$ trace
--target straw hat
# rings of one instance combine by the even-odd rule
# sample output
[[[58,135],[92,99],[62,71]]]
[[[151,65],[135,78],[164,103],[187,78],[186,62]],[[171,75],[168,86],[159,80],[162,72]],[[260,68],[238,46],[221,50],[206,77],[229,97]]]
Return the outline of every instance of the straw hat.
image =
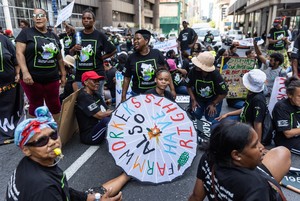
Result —
[[[243,83],[246,88],[250,91],[256,93],[262,92],[264,89],[264,84],[266,80],[266,74],[262,71],[258,69],[254,69],[248,72],[249,73],[244,74],[243,79]]]
[[[75,58],[69,55],[66,55],[63,60],[65,64],[68,64],[68,66],[75,68]]]
[[[202,70],[206,72],[211,72],[215,70],[214,62],[215,58],[210,52],[206,51],[207,52],[199,53],[200,54],[196,57],[193,57],[191,61],[192,61],[193,64]]]

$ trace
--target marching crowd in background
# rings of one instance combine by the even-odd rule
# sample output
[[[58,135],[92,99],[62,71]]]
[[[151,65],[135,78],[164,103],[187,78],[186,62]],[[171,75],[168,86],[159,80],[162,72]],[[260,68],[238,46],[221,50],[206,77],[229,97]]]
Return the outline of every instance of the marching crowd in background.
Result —
[[[187,111],[195,120],[203,118],[212,123],[213,129],[208,150],[201,158],[195,188],[189,200],[203,200],[206,196],[211,200],[224,200],[227,195],[233,200],[274,200],[286,200],[280,189],[279,183],[290,167],[290,149],[300,150],[300,97],[299,62],[300,56],[300,40],[298,36],[294,42],[294,50],[289,56],[286,49],[290,43],[287,30],[283,29],[281,20],[276,20],[267,37],[268,45],[267,56],[263,54],[255,39],[253,43],[254,49],[247,50],[245,55],[237,55],[237,46],[233,44],[227,49],[214,49],[211,44],[215,38],[209,31],[205,37],[205,46],[199,44],[196,32],[190,28],[187,19],[182,22],[183,29],[178,36],[178,54],[174,49],[165,52],[152,48],[150,42],[152,35],[148,30],[138,30],[132,36],[131,32],[125,36],[125,49],[119,34],[108,30],[104,33],[95,29],[95,14],[90,10],[85,10],[82,15],[83,30],[76,32],[72,25],[64,22],[65,32],[57,34],[47,28],[47,12],[43,9],[34,9],[33,16],[34,24],[31,28],[26,20],[20,21],[21,33],[15,38],[11,30],[4,30],[5,35],[0,35],[2,66],[0,73],[0,103],[5,106],[5,98],[8,93],[18,93],[15,87],[20,82],[28,103],[28,119],[18,126],[14,135],[15,141],[25,155],[14,173],[14,180],[8,185],[16,185],[19,194],[15,194],[12,190],[7,192],[7,200],[15,200],[15,195],[20,200],[85,200],[94,200],[94,194],[87,194],[69,188],[65,179],[63,181],[65,185],[61,187],[62,170],[56,165],[53,150],[61,146],[57,130],[63,100],[74,92],[79,90],[75,108],[80,134],[80,139],[83,144],[97,145],[105,139],[106,131],[112,110],[107,106],[116,104],[116,80],[115,75],[118,70],[124,77],[122,88],[121,101],[125,101],[131,80],[132,96],[149,93],[175,100],[177,95],[189,95],[190,101]],[[246,99],[227,99],[228,87],[219,70],[232,57],[245,57],[256,60],[255,68],[242,76],[243,84],[249,91]],[[285,82],[287,98],[277,102],[272,113],[275,132],[274,142],[277,147],[268,151],[263,145],[269,145],[271,141],[265,139],[265,126],[266,116],[270,116],[266,100],[271,94],[275,77],[288,77]],[[103,200],[122,200],[119,190],[130,178],[124,174],[103,186],[109,190],[103,196]],[[40,174],[40,180],[24,178],[27,168]],[[224,98],[229,106],[238,110],[220,115]],[[159,42],[164,42],[165,37],[162,33],[159,37]],[[50,180],[56,186],[47,186]],[[236,180],[232,186],[230,180]],[[39,108],[45,104],[47,108]],[[27,182],[33,185],[23,185]],[[216,188],[223,189],[218,192]],[[247,180],[248,186],[244,185]]]

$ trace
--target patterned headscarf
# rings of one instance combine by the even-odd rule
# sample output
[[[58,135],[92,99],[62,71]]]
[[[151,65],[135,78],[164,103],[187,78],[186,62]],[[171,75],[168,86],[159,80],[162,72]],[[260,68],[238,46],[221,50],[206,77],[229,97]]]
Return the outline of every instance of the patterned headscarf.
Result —
[[[35,109],[35,116],[38,118],[33,118],[27,119],[20,123],[17,127],[14,134],[14,140],[15,144],[21,148],[32,138],[34,134],[41,132],[42,129],[47,128],[51,128],[55,130],[57,130],[57,124],[54,120],[51,114],[46,106],[42,106]]]

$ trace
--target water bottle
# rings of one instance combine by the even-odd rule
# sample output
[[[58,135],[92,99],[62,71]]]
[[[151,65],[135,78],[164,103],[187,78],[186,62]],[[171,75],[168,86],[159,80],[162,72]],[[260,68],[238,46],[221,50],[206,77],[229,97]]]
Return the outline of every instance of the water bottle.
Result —
[[[81,45],[82,41],[81,36],[81,32],[76,32],[75,39],[76,40],[76,44]]]
[[[101,195],[100,193],[96,193],[95,196],[95,201],[100,201]]]

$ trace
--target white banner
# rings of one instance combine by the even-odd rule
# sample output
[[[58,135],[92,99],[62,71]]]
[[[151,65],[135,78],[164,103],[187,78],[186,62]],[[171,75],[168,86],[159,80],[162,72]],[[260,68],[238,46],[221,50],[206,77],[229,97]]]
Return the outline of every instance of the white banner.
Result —
[[[74,2],[76,1],[74,1],[72,2],[59,12],[58,16],[57,17],[57,21],[55,27],[59,26],[62,22],[67,20],[72,14],[73,9],[74,5]]]
[[[121,102],[122,92],[122,88],[124,77],[121,72],[117,71],[116,72],[115,76],[116,82],[116,106]],[[131,95],[132,88],[131,90],[131,88],[132,82],[131,80],[129,87],[127,91],[126,98],[126,99],[130,97]]]
[[[171,39],[173,40],[170,40],[162,42],[158,42],[154,43],[153,48],[153,49],[157,49],[161,51],[166,52],[172,49],[174,50],[176,54],[178,53],[177,49],[178,43],[177,45],[176,39]]]
[[[272,92],[270,99],[268,108],[271,115],[272,115],[272,111],[276,103],[280,100],[284,98],[287,98],[286,91],[286,89],[284,83],[286,79],[287,78],[281,77],[276,77],[273,87]]]

